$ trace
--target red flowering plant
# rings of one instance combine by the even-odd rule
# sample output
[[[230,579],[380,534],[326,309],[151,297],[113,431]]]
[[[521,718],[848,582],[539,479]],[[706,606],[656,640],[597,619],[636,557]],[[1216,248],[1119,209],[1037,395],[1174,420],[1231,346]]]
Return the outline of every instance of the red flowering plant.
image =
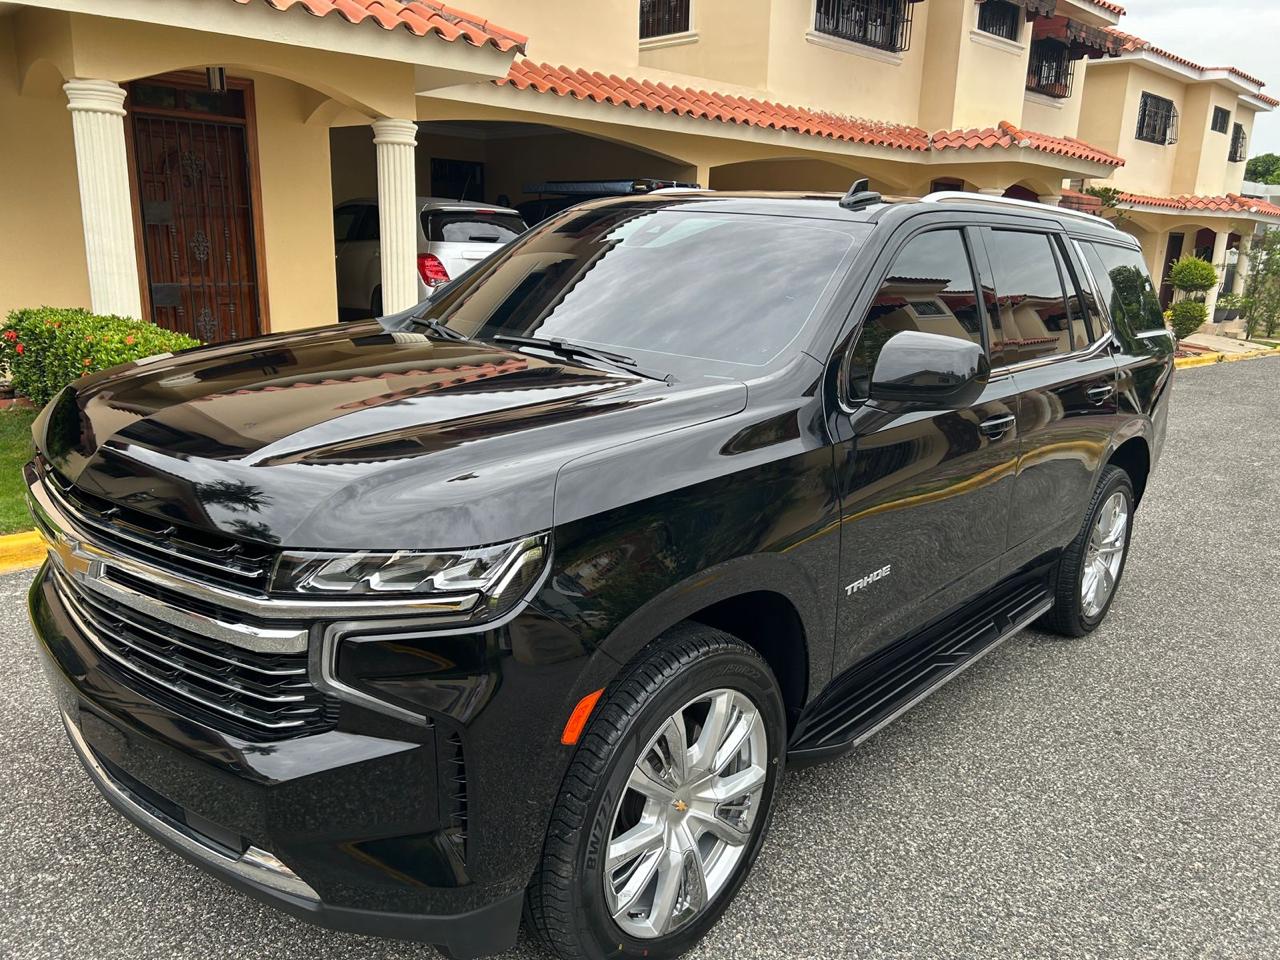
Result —
[[[175,352],[199,346],[199,341],[146,322],[126,318],[95,315],[83,309],[42,307],[12,311],[0,329],[0,364],[7,372],[16,393],[39,405],[45,404],[66,386],[82,377],[128,362],[161,353]]]

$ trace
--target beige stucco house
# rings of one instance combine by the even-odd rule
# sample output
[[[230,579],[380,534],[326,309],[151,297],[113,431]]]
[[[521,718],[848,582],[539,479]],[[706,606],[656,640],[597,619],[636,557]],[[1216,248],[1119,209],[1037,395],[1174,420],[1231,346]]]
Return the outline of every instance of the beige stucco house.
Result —
[[[1235,67],[1205,67],[1129,34],[1113,31],[1120,44],[1120,56],[1095,63],[1087,75],[1079,135],[1127,158],[1125,166],[1114,172],[1104,183],[1120,191],[1123,228],[1140,237],[1154,275],[1165,278],[1171,264],[1184,254],[1195,254],[1217,265],[1234,292],[1241,292],[1247,275],[1249,255],[1257,230],[1280,224],[1280,208],[1270,202],[1241,196],[1250,140],[1257,115],[1274,110],[1279,102],[1263,92],[1263,82]],[[1208,295],[1211,314],[1221,288]],[[1173,291],[1163,290],[1166,301]]]
[[[1254,113],[1276,105],[1241,72],[1150,62],[1154,54],[1115,30],[1124,11],[1108,0],[476,0],[470,13],[428,0],[22,0],[0,3],[0,180],[6,229],[0,232],[0,311],[44,302],[143,317],[214,341],[331,322],[336,318],[334,206],[352,197],[379,197],[382,304],[393,311],[416,298],[413,197],[431,193],[518,204],[548,180],[650,177],[695,182],[714,188],[843,190],[860,175],[885,192],[918,195],[943,188],[1057,202],[1077,196],[1063,184],[1114,183],[1132,193],[1132,223],[1158,266],[1175,234],[1194,219],[1247,246],[1248,225],[1270,213],[1183,215],[1139,198],[1226,194],[1238,189],[1244,164],[1229,165],[1207,133],[1195,140],[1191,127],[1224,103],[1248,134]],[[1153,155],[1131,136],[1147,73],[1179,106],[1183,136],[1175,153]]]

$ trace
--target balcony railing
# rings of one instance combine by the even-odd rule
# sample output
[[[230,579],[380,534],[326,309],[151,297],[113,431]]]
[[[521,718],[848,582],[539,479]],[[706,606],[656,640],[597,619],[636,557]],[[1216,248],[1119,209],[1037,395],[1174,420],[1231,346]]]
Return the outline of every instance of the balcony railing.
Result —
[[[1026,90],[1057,99],[1069,99],[1072,94],[1074,74],[1074,62],[1070,56],[1070,48],[1053,40],[1040,40],[1033,43],[1030,54]]]
[[[912,7],[910,0],[816,0],[815,32],[894,53],[901,53],[909,48],[911,35]]]
[[[691,0],[640,0],[640,40],[687,32],[690,28],[690,14]]]

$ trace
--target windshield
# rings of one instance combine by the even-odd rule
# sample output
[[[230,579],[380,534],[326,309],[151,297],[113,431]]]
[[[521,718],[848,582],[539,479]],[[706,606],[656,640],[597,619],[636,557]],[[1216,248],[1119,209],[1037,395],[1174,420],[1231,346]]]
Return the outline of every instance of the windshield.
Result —
[[[646,352],[693,359],[762,366],[775,358],[796,338],[838,276],[840,265],[871,228],[865,224],[749,214],[685,211],[679,208],[613,204],[566,212],[507,247],[433,297],[424,314],[469,337],[488,341],[499,335],[557,338],[631,354]]]

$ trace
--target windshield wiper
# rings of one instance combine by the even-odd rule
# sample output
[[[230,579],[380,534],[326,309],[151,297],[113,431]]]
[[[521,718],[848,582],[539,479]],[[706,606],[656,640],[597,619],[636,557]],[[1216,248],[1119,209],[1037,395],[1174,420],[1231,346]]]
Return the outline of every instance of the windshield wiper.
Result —
[[[669,383],[674,382],[673,375],[642,369],[635,359],[626,355],[575,343],[559,338],[547,338],[531,337],[503,334],[496,334],[489,339],[495,342],[548,350],[568,358],[576,357],[596,360],[613,365],[646,378]]]
[[[470,339],[465,335],[447,326],[437,319],[415,316],[409,319],[414,323],[425,327],[430,331],[443,339],[458,341],[465,341]]]

